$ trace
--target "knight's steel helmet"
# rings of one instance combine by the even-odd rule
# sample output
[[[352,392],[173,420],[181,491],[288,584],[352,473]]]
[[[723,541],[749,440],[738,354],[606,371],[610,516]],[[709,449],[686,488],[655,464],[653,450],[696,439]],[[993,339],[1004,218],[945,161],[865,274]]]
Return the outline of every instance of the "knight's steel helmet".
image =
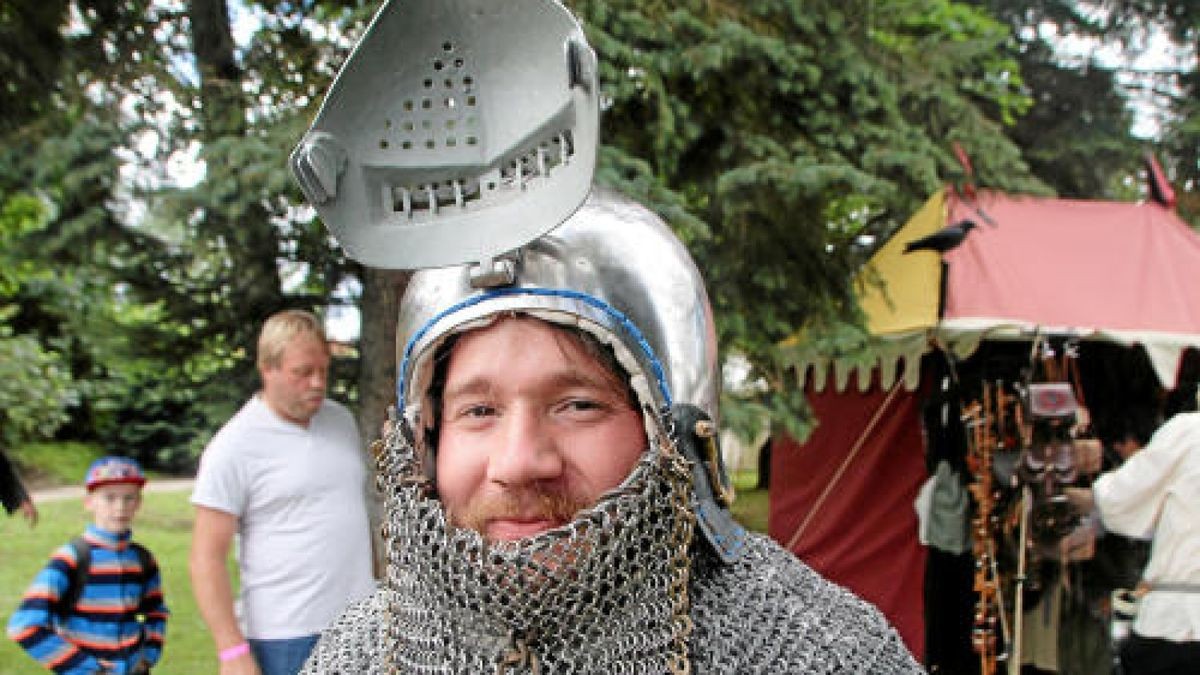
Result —
[[[554,0],[392,0],[382,7],[330,90],[316,120],[292,156],[292,170],[307,197],[350,256],[369,266],[416,270],[403,300],[398,329],[398,405],[410,431],[422,430],[422,408],[434,372],[430,362],[448,337],[485,324],[501,313],[516,312],[579,328],[611,347],[645,410],[648,434],[670,434],[693,465],[697,520],[707,539],[725,560],[737,557],[745,534],[725,509],[732,497],[716,443],[718,387],[717,351],[711,311],[702,280],[688,252],[658,216],[634,202],[608,190],[590,190],[597,149],[598,99],[595,58],[577,21]]]
[[[719,389],[716,339],[711,309],[701,276],[686,248],[656,214],[618,193],[596,187],[583,205],[567,221],[532,242],[497,258],[489,269],[472,264],[415,272],[402,301],[397,333],[398,365],[397,397],[406,425],[417,431],[431,418],[424,412],[439,346],[452,335],[488,324],[494,317],[517,313],[580,329],[613,349],[644,409],[648,435],[673,435],[682,453],[692,462],[699,528],[722,556],[733,559],[741,546],[743,533],[724,509],[733,498],[715,438]],[[672,429],[661,429],[665,419]]]
[[[419,405],[428,386],[429,368],[423,367],[433,347],[451,333],[461,331],[495,315],[512,312],[529,313],[554,323],[576,326],[612,347],[643,404],[661,412],[682,404],[692,405],[715,422],[718,392],[716,342],[711,310],[701,277],[686,249],[656,214],[614,191],[595,187],[584,205],[563,224],[519,249],[497,259],[508,267],[506,277],[480,279],[477,267],[468,265],[421,271],[413,275],[401,305],[397,336],[399,375],[397,396],[405,412]]]

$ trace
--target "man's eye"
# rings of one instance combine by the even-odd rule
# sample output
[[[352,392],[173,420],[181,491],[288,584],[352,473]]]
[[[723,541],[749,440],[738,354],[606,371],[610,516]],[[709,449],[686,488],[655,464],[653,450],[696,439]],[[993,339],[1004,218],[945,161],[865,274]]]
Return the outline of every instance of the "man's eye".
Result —
[[[481,404],[477,404],[464,407],[460,413],[460,417],[469,418],[482,418],[491,416],[495,414],[495,408],[489,405]]]
[[[585,398],[574,398],[563,401],[560,405],[560,410],[569,413],[573,412],[584,413],[606,410],[609,407],[603,402],[598,400]]]

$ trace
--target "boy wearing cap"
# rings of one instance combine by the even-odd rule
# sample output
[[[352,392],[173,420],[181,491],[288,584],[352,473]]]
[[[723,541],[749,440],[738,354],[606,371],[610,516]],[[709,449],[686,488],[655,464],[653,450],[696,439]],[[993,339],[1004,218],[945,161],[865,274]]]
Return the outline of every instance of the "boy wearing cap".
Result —
[[[159,569],[151,553],[131,540],[131,523],[141,503],[141,489],[147,480],[136,461],[121,457],[104,457],[93,463],[86,474],[84,504],[94,517],[83,535],[58,548],[32,582],[8,625],[8,635],[47,669],[64,674],[103,673],[107,674],[148,673],[161,655],[168,611],[163,598]]]

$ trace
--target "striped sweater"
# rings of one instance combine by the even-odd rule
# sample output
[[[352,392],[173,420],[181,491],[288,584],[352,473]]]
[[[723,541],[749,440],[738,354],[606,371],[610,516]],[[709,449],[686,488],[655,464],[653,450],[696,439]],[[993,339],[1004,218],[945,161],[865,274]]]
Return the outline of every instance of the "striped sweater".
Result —
[[[89,524],[83,538],[91,545],[91,560],[87,581],[74,608],[62,619],[57,615],[56,605],[67,591],[77,565],[74,549],[68,544],[56,550],[48,563],[37,575],[23,596],[21,604],[8,623],[8,635],[46,668],[57,673],[73,675],[98,672],[127,673],[141,661],[153,666],[161,655],[168,611],[163,598],[159,570],[151,555],[149,574],[143,575],[138,555],[129,545],[131,533],[116,535]]]

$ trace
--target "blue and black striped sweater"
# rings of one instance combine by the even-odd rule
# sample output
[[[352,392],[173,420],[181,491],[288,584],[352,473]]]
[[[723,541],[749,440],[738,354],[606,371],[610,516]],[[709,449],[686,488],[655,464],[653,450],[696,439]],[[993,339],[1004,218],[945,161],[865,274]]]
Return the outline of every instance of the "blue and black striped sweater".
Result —
[[[83,537],[91,546],[91,559],[87,582],[81,590],[74,608],[63,618],[58,617],[57,605],[68,589],[78,563],[73,547],[68,544],[57,549],[26,591],[19,607],[8,623],[8,635],[45,667],[57,673],[76,674],[99,672],[127,673],[143,660],[149,667],[157,663],[162,650],[168,611],[164,602],[159,571],[153,556],[149,556],[151,568],[144,575],[138,554],[130,545],[131,532],[115,535],[90,524]]]

